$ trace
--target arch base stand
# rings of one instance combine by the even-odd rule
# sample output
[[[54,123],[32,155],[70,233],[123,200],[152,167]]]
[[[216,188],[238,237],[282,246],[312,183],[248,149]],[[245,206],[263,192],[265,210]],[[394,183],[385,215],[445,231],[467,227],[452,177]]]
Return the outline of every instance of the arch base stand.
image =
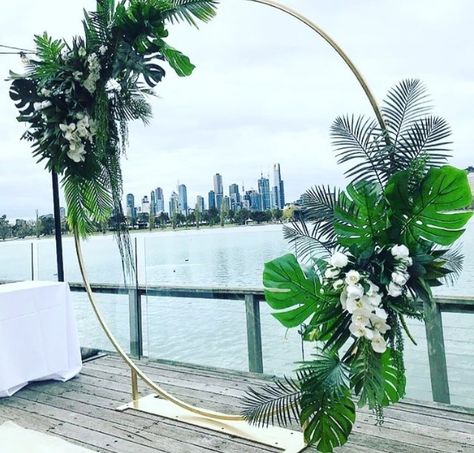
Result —
[[[119,407],[117,410],[122,411],[129,409],[137,410],[143,412],[178,421],[187,424],[192,425],[248,440],[261,444],[273,447],[287,453],[299,453],[306,447],[302,433],[278,427],[259,428],[251,425],[244,421],[230,421],[216,420],[208,417],[204,417],[181,408],[174,404],[158,397],[157,395],[152,394],[145,397],[137,399],[125,405]]]

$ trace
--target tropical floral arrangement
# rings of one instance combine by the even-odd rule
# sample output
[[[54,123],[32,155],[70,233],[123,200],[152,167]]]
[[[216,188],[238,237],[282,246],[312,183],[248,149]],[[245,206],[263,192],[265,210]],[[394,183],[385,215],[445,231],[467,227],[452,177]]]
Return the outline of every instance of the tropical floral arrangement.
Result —
[[[345,174],[353,180],[344,191],[319,186],[311,189],[304,195],[301,219],[285,229],[285,235],[299,252],[299,261],[291,253],[265,264],[263,277],[266,301],[274,311],[273,316],[286,328],[300,328],[306,341],[314,343],[314,357],[300,363],[295,378],[285,378],[258,389],[250,389],[244,401],[244,415],[250,422],[258,424],[298,422],[303,428],[306,441],[322,452],[330,452],[347,441],[356,418],[355,400],[359,407],[367,406],[375,412],[378,424],[383,422],[383,408],[398,401],[405,395],[404,334],[414,341],[407,327],[406,318],[423,319],[423,304],[433,304],[431,288],[453,280],[462,270],[462,256],[453,245],[461,236],[472,213],[464,210],[471,205],[472,196],[465,171],[447,165],[450,129],[445,119],[432,115],[424,86],[418,80],[406,80],[389,92],[382,111],[386,125],[383,129],[375,120],[351,116],[337,118],[332,127],[333,142],[341,164],[352,164]]]
[[[166,62],[179,76],[189,76],[195,67],[187,57],[166,42],[168,35],[166,24],[183,21],[195,26],[197,20],[206,22],[214,17],[217,3],[213,0],[98,0],[96,12],[84,12],[84,36],[74,37],[71,43],[53,39],[46,34],[35,37],[36,55],[27,62],[27,72],[22,75],[11,73],[12,82],[10,95],[20,112],[19,121],[27,123],[28,128],[23,137],[32,143],[34,156],[46,163],[46,168],[61,175],[68,211],[68,221],[72,231],[84,237],[91,233],[93,224],[105,222],[114,212],[116,218],[124,218],[122,204],[122,178],[120,158],[127,146],[127,129],[129,121],[140,120],[147,124],[152,115],[147,97],[153,94],[152,89],[166,76],[162,62]],[[125,260],[131,255],[126,227],[122,229],[118,228],[119,247]]]

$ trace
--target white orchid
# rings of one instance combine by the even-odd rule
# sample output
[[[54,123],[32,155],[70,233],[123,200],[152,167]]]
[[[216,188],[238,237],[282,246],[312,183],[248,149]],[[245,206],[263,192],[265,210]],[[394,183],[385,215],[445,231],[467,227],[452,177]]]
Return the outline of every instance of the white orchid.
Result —
[[[366,326],[369,324],[369,320],[371,319],[371,312],[366,308],[360,308],[353,310],[352,317],[352,321],[353,323],[361,325]]]
[[[375,308],[375,310],[374,311],[376,316],[384,321],[386,321],[388,316],[387,312],[382,308]]]
[[[362,310],[366,311],[370,314],[370,306],[367,302],[367,300],[363,297],[359,299],[354,299],[348,298],[346,302],[346,308],[345,308],[348,312],[352,314],[357,310]]]
[[[387,291],[389,295],[393,297],[397,297],[401,296],[403,292],[403,288],[395,283],[391,281],[387,288]]]
[[[49,90],[45,88],[42,88],[40,91],[40,92],[43,96],[47,97],[51,96],[52,92]]]
[[[389,330],[392,328],[385,322],[385,320],[379,317],[375,314],[370,315],[370,321],[374,330],[375,330],[383,334],[384,334]]]
[[[346,310],[347,308],[347,300],[348,300],[346,288],[345,290],[345,287],[341,293],[340,298],[340,302],[343,309]]]
[[[379,306],[382,300],[382,295],[379,293],[377,293],[370,296],[367,296],[368,301],[372,306],[377,307]]]
[[[378,294],[378,292],[380,288],[375,284],[369,280],[366,280],[366,283],[368,283],[369,287],[368,291],[366,293],[369,297]]]
[[[84,148],[84,145],[79,143],[71,143],[70,145],[70,149],[67,154],[68,157],[72,160],[77,163],[86,161],[85,160],[85,156],[86,152]]]
[[[386,342],[382,335],[381,336],[378,332],[374,333],[372,338],[371,341],[371,345],[374,351],[381,354],[385,352],[387,348]]]
[[[353,335],[358,338],[364,337],[370,340],[371,339],[373,338],[373,331],[362,325],[354,323],[351,323],[349,329],[352,334]]]
[[[348,285],[354,285],[358,283],[361,277],[359,273],[355,270],[350,270],[350,271],[346,273],[346,277],[345,280]]]
[[[103,45],[102,44],[99,48],[99,52],[102,56],[103,55],[107,52],[107,46]]]
[[[347,295],[349,299],[357,299],[361,298],[364,294],[364,290],[361,284],[355,284],[353,285],[349,285],[346,287]]]
[[[348,256],[343,253],[339,252],[335,252],[331,257],[329,261],[330,265],[337,268],[341,268],[345,267],[348,263]]]

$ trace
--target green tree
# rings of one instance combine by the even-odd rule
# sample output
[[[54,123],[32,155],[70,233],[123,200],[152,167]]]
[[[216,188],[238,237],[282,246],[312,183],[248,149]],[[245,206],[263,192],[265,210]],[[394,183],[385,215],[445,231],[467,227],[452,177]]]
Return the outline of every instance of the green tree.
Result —
[[[234,218],[235,223],[240,225],[244,225],[249,217],[250,217],[250,211],[246,209],[241,209],[235,213]]]
[[[11,236],[12,228],[9,223],[7,219],[6,215],[4,215],[0,217],[0,237],[3,241],[7,238]]]
[[[48,236],[53,234],[54,232],[54,217],[50,215],[46,216],[42,216],[39,218],[40,224],[40,234]]]
[[[283,211],[280,209],[275,209],[271,211],[273,221],[280,222],[282,218],[283,214]]]
[[[271,218],[271,212],[269,211],[263,212],[265,211],[253,211],[255,212],[251,212],[250,217],[251,219],[259,224],[263,222],[267,222],[272,219]]]

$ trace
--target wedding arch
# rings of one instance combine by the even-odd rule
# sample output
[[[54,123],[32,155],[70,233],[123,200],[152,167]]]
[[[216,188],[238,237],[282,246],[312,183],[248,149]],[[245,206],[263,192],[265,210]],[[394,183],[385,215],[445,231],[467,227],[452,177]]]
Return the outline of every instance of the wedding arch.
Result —
[[[68,211],[68,222],[73,232],[78,262],[89,301],[102,328],[115,349],[131,370],[132,402],[119,409],[133,408],[247,438],[292,452],[300,451],[306,445],[303,436],[295,432],[275,427],[263,429],[248,425],[242,415],[221,413],[194,406],[176,397],[151,380],[127,354],[115,339],[97,305],[89,281],[81,248],[81,239],[91,234],[94,223],[108,218],[112,211],[123,216],[120,157],[127,145],[128,121],[139,119],[146,123],[151,117],[151,109],[146,98],[166,74],[159,62],[166,61],[179,76],[190,76],[194,68],[189,58],[168,44],[166,24],[183,21],[193,26],[198,21],[208,22],[215,16],[217,1],[211,0],[97,0],[97,11],[84,14],[84,37],[75,37],[71,43],[53,39],[46,34],[36,37],[36,56],[28,62],[26,75],[11,74],[12,85],[10,94],[20,112],[19,121],[26,122],[29,127],[23,138],[32,142],[33,155],[46,163],[46,168],[61,175]],[[272,0],[245,0],[275,9],[297,20],[308,27],[333,48],[354,75],[366,95],[375,115],[379,131],[388,131],[385,117],[368,85],[354,63],[334,40],[316,24],[298,12]],[[117,239],[126,273],[133,273],[134,268],[127,229],[118,229]],[[157,394],[140,398],[138,391],[138,378]],[[458,216],[455,221],[458,229],[464,225],[469,216]],[[462,176],[451,172],[452,177],[463,184]],[[382,139],[390,146],[390,137],[382,132]],[[339,256],[335,265],[337,269],[343,259]],[[467,200],[463,191],[461,205]]]

